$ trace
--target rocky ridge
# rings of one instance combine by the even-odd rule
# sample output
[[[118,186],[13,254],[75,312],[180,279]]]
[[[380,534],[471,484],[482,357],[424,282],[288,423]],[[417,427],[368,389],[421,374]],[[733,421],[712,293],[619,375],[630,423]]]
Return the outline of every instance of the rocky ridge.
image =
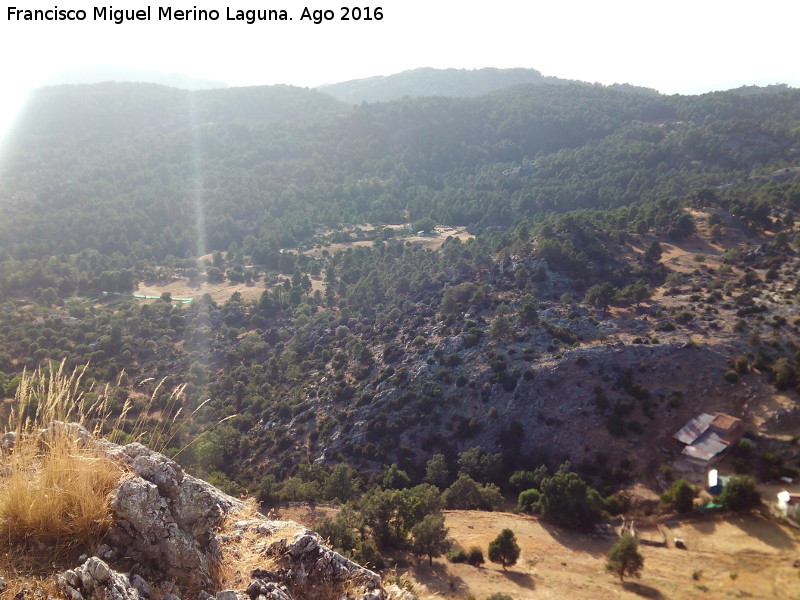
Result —
[[[179,600],[183,598],[230,600],[299,600],[305,598],[329,598],[339,600],[414,600],[413,595],[394,586],[383,587],[380,575],[353,562],[326,546],[320,536],[295,522],[270,520],[239,500],[225,494],[210,484],[185,473],[177,463],[139,443],[122,446],[94,438],[82,426],[56,423],[42,435],[64,427],[126,470],[111,498],[113,525],[92,556],[83,555],[78,566],[55,575],[56,588],[71,600]],[[13,447],[13,438],[3,440]]]

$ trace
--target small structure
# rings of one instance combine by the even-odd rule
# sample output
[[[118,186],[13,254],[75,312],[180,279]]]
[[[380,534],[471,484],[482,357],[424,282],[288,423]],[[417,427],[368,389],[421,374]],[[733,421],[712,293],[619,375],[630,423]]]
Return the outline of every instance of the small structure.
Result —
[[[779,510],[783,516],[797,520],[800,520],[800,494],[789,492],[784,490],[777,494],[778,501],[777,505]]]
[[[686,445],[681,454],[700,463],[706,464],[717,458],[728,446],[736,442],[743,433],[743,427],[740,419],[724,413],[717,413],[713,414],[703,413],[688,421],[679,431],[674,434],[673,438]]]
[[[653,521],[641,520],[638,522],[631,520],[627,520],[623,515],[622,524],[619,533],[620,537],[627,534],[632,536],[638,540],[642,545],[646,545],[660,547],[666,547],[667,543],[667,536],[660,524]]]
[[[711,495],[717,496],[722,492],[730,477],[726,476],[720,476],[717,469],[711,469],[708,473],[708,490]]]

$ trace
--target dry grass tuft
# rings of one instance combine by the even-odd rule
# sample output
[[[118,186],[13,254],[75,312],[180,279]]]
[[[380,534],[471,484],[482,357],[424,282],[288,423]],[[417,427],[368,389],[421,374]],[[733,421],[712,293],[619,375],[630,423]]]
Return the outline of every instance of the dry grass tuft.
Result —
[[[92,422],[101,423],[107,411],[103,396],[89,400],[79,391],[83,368],[66,374],[63,362],[60,367],[23,374],[4,432],[7,440],[14,437],[13,447],[3,449],[0,459],[0,561],[5,572],[21,574],[52,570],[52,563],[93,546],[106,532],[111,522],[110,495],[123,473],[122,469],[95,449],[91,439],[80,439],[66,423],[78,423],[87,426]]]

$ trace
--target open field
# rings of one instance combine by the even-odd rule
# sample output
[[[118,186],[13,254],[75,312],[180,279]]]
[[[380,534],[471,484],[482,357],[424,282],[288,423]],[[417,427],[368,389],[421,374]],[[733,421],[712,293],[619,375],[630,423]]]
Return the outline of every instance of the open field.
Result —
[[[234,292],[239,292],[244,300],[258,299],[265,289],[262,281],[251,284],[242,283],[234,284],[227,280],[222,283],[211,283],[203,282],[193,286],[187,278],[175,275],[165,284],[150,284],[140,283],[133,293],[151,296],[160,297],[162,293],[168,292],[175,298],[198,298],[207,293],[218,303],[225,303]],[[463,228],[456,228],[439,225],[432,234],[420,236],[414,235],[402,238],[405,242],[422,248],[435,250],[439,248],[449,236],[456,237],[464,241],[475,237]],[[375,243],[371,240],[356,240],[351,242],[320,245],[302,252],[315,258],[322,258],[324,251],[332,255],[339,251],[360,247],[372,247]],[[318,290],[324,293],[325,285],[321,278],[312,279],[312,293]],[[370,225],[364,225],[359,228],[367,232],[375,228]],[[212,256],[208,254],[200,258],[210,261]],[[389,226],[395,229],[402,229],[403,226]],[[145,302],[154,302],[157,300],[141,300]],[[295,254],[295,250],[286,250]]]
[[[465,228],[457,228],[445,226],[437,226],[433,233],[420,236],[418,235],[412,235],[402,238],[407,243],[427,249],[439,249],[448,237],[456,237],[465,242],[475,236],[467,232]],[[363,247],[365,246],[370,247],[375,243],[370,240],[357,240],[349,242],[320,245],[303,252],[305,254],[317,258],[322,257],[324,250],[332,255],[339,251],[343,251],[349,248]],[[393,229],[402,229],[403,226],[388,226]]]
[[[159,296],[164,292],[170,292],[173,297],[180,298],[198,298],[207,293],[218,303],[226,302],[234,292],[239,292],[245,300],[258,299],[264,290],[263,283],[249,284],[244,283],[234,284],[228,281],[221,283],[210,283],[204,282],[198,285],[190,285],[188,279],[175,277],[172,281],[162,285],[147,285],[141,282],[134,293],[148,295]]]
[[[604,571],[605,555],[613,540],[560,530],[531,517],[502,513],[451,511],[446,514],[452,537],[462,546],[478,545],[484,550],[501,529],[508,527],[514,531],[522,550],[520,561],[504,573],[499,565],[488,563],[481,568],[450,564],[443,558],[437,559],[431,569],[424,560],[408,570],[408,576],[418,583],[416,591],[422,599],[475,597],[480,599],[497,592],[507,593],[517,600],[532,598],[592,599],[641,597],[664,599],[717,598],[797,598],[800,593],[800,570],[791,565],[800,554],[800,537],[797,532],[757,515],[723,518],[667,526],[669,541],[667,548],[642,546],[640,550],[646,559],[642,579],[621,583]],[[686,542],[687,550],[674,549],[671,537],[682,537]]]
[[[551,598],[575,600],[593,600],[610,598],[697,599],[749,598],[756,599],[795,599],[800,597],[800,569],[792,565],[800,556],[800,532],[755,513],[747,516],[719,516],[684,522],[667,522],[664,526],[668,536],[668,547],[639,547],[645,559],[643,577],[622,583],[604,571],[605,557],[614,540],[555,528],[533,517],[508,513],[472,511],[445,511],[446,521],[452,538],[465,549],[477,544],[486,553],[487,544],[505,527],[514,531],[522,551],[518,563],[504,572],[499,565],[488,562],[482,567],[450,563],[443,557],[434,560],[431,568],[426,559],[411,559],[411,565],[387,570],[384,575],[399,574],[413,581],[415,593],[423,600],[475,597],[479,600],[498,592],[507,594],[516,600]],[[314,519],[331,513],[332,509],[319,507],[312,512],[307,506],[279,510],[281,518],[293,518],[313,528]],[[672,537],[684,538],[687,550],[675,549]]]

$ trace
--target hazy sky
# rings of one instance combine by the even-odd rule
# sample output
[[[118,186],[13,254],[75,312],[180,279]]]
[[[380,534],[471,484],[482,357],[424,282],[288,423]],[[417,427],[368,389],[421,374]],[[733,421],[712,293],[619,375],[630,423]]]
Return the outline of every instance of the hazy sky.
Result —
[[[666,93],[695,93],[744,85],[781,82],[800,87],[796,26],[800,21],[800,3],[793,0],[765,0],[750,3],[710,0],[657,2],[617,0],[596,1],[502,0],[471,2],[448,0],[381,0],[373,4],[362,0],[359,6],[382,7],[382,21],[341,21],[343,0],[306,4],[292,0],[265,2],[225,0],[178,4],[152,2],[150,22],[115,23],[93,20],[93,7],[112,6],[116,9],[146,8],[147,1],[104,4],[82,0],[4,0],[0,22],[2,89],[0,96],[0,125],[23,102],[27,91],[66,69],[100,64],[125,65],[224,81],[231,85],[288,84],[311,86],[426,66],[443,68],[532,67],[547,75],[605,83],[626,82],[658,89]],[[86,21],[35,22],[8,20],[11,6],[30,9],[84,9],[87,13]],[[285,9],[293,21],[247,23],[226,21],[227,9]],[[167,7],[218,9],[219,21],[158,21],[158,8]],[[318,24],[300,20],[304,8],[333,10],[334,20]]]

